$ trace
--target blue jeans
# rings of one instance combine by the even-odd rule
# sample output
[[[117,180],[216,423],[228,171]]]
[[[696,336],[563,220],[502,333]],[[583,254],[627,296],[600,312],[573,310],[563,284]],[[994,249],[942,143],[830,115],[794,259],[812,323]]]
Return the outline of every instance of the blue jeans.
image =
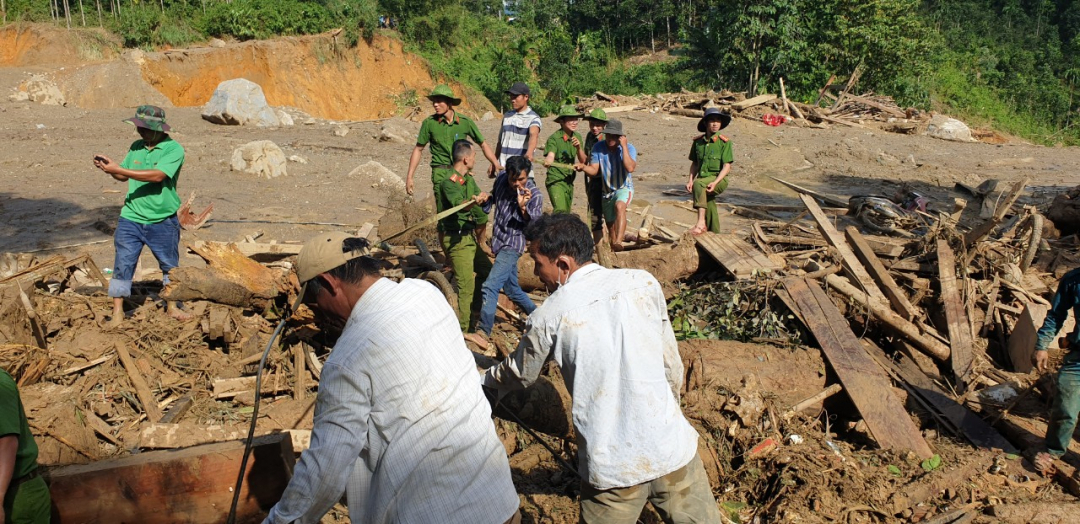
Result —
[[[142,224],[120,217],[114,235],[115,254],[113,274],[109,286],[109,297],[125,297],[130,296],[135,269],[143,247],[148,247],[158,262],[163,275],[163,284],[169,284],[169,271],[179,265],[179,249],[180,227],[178,217],[174,215],[162,221],[152,224]]]
[[[1046,438],[1048,453],[1056,457],[1060,457],[1065,454],[1071,441],[1077,422],[1078,413],[1080,413],[1080,350],[1074,349],[1068,352],[1058,373],[1057,382],[1057,394],[1053,399]]]
[[[489,335],[493,327],[499,293],[501,289],[510,300],[520,307],[526,314],[531,314],[537,307],[520,287],[518,279],[518,260],[521,254],[511,249],[503,249],[496,254],[495,260],[489,275],[482,287],[482,302],[480,316],[477,330]]]

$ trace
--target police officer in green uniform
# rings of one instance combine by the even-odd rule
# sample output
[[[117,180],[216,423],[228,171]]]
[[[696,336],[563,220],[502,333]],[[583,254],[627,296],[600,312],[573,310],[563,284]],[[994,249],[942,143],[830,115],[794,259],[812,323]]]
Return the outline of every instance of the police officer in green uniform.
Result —
[[[570,166],[576,163],[586,163],[587,159],[584,140],[577,131],[578,124],[583,115],[570,105],[563,105],[555,120],[562,127],[550,136],[545,145],[546,156],[544,162],[545,167],[549,167],[545,184],[555,213],[571,211],[576,173],[571,167],[553,166],[554,162]]]
[[[603,237],[603,226],[604,222],[602,205],[603,187],[603,180],[599,177],[587,177],[585,179],[586,196],[589,209],[590,223],[594,241],[598,243]],[[585,153],[587,158],[586,162],[591,161],[592,148],[599,142],[603,142],[603,129],[607,126],[608,117],[603,109],[598,108],[591,111],[587,117],[589,124],[589,130],[585,139]]]
[[[0,494],[3,498],[3,505],[0,511],[0,523],[46,524],[50,522],[51,497],[45,481],[39,476],[37,462],[38,448],[29,428],[28,423],[14,379],[4,370],[0,368]]]
[[[472,311],[480,309],[482,297],[474,291],[485,281],[492,268],[492,262],[478,244],[478,236],[486,227],[489,215],[479,206],[472,206],[442,219],[438,226],[444,248],[458,281],[458,317],[463,334],[471,331]],[[468,140],[457,140],[452,147],[453,169],[448,178],[442,181],[440,195],[442,201],[439,209],[449,209],[470,200],[480,204],[488,203],[489,195],[479,190],[472,173],[475,162],[475,152]]]
[[[435,201],[439,211],[443,210],[440,206],[442,201],[440,194],[442,182],[453,174],[451,150],[455,141],[470,138],[481,147],[485,157],[499,171],[502,167],[475,124],[472,120],[456,112],[455,107],[461,103],[461,99],[456,97],[448,85],[439,85],[427,96],[433,106],[435,113],[423,121],[414,150],[411,155],[406,180],[406,190],[409,195],[414,194],[414,174],[420,162],[424,148],[431,143],[431,153],[432,183],[435,195]]]
[[[733,159],[732,146],[728,138],[719,132],[730,124],[731,116],[715,108],[707,108],[696,129],[704,134],[694,139],[689,158],[691,165],[686,189],[693,194],[693,205],[698,213],[698,222],[691,230],[691,234],[698,235],[707,230],[716,233],[720,232],[719,217],[715,201],[717,195],[723,192],[728,186],[728,177]]]

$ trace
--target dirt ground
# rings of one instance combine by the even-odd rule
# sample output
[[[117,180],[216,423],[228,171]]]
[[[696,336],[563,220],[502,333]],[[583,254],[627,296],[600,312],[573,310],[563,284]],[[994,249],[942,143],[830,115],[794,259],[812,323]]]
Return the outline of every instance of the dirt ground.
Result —
[[[374,160],[404,179],[419,119],[431,109],[424,104],[419,117],[362,121],[404,110],[395,100],[411,88],[422,95],[432,77],[415,59],[388,42],[359,65],[347,60],[320,64],[313,42],[294,39],[137,57],[103,50],[93,54],[47,33],[0,52],[0,199],[0,252],[89,253],[101,268],[113,267],[111,235],[127,187],[92,167],[95,153],[120,158],[137,135],[122,119],[132,116],[137,96],[166,105],[173,136],[188,152],[178,188],[183,198],[195,191],[195,210],[214,204],[212,219],[199,231],[183,233],[182,243],[198,240],[236,241],[261,232],[260,241],[299,242],[328,229],[354,230],[400,212],[403,194],[354,169]],[[710,477],[731,522],[765,521],[758,513],[791,522],[896,522],[923,518],[912,513],[899,520],[876,509],[888,505],[900,487],[916,485],[926,474],[913,458],[872,450],[846,429],[821,425],[822,418],[803,416],[780,423],[766,419],[824,386],[825,366],[817,350],[711,341],[682,344],[685,360],[706,353],[706,369],[725,375],[723,380],[687,394],[686,410],[708,446]],[[961,143],[887,132],[868,122],[867,128],[766,126],[759,119],[735,118],[725,133],[734,145],[735,159],[729,188],[719,200],[734,204],[801,205],[797,195],[769,177],[777,177],[831,195],[892,195],[906,185],[949,207],[956,182],[974,186],[987,179],[1032,180],[1019,202],[1045,206],[1056,193],[1080,184],[1080,149],[1038,146],[1007,137],[1004,143]],[[684,188],[697,120],[668,114],[633,111],[616,114],[639,153],[633,209],[647,207],[671,230],[681,234],[696,217],[681,205],[688,197],[663,194]],[[577,522],[577,483],[530,437],[501,424],[528,522]],[[258,70],[275,77],[267,98],[296,118],[294,127],[264,128],[214,125],[200,118],[200,107],[218,77]],[[241,374],[241,366],[219,354],[182,347],[190,328],[153,314],[151,304],[141,313],[147,321],[126,339],[160,361],[193,371],[191,376],[171,376],[168,369],[155,370],[162,382],[180,392],[213,368],[221,376]],[[990,496],[1007,501],[1070,501],[1029,472],[1012,475],[977,474],[936,504],[934,512]],[[101,355],[113,334],[91,327],[107,305],[100,296],[86,302],[57,298],[49,304],[70,319],[77,308],[85,309],[54,342],[54,349],[81,361]],[[85,426],[63,421],[63,403],[50,404],[49,399],[86,396],[82,381],[43,383],[33,388],[28,407],[90,447],[96,438]],[[233,149],[255,140],[273,140],[290,159],[287,176],[265,179],[229,170]],[[44,75],[62,87],[68,106],[51,106],[8,98],[33,74]],[[310,399],[273,401],[266,408],[268,428],[310,427]],[[992,456],[955,441],[930,436],[949,469]],[[732,397],[749,398],[760,396],[765,420],[732,425],[735,414],[721,416]],[[188,416],[199,421],[241,427],[245,417],[206,399]],[[491,106],[477,99],[462,111],[475,117],[486,138],[497,138],[499,118],[482,118]],[[57,464],[85,460],[70,447],[51,441],[42,450],[43,463]],[[266,57],[287,52],[316,59],[283,71]],[[427,151],[416,176],[418,196],[431,194]],[[385,125],[408,132],[404,142],[379,140]],[[744,231],[750,221],[733,215],[723,218],[726,231]],[[133,415],[102,405],[98,416],[126,422]],[[154,279],[156,264],[147,252],[138,278]],[[775,451],[752,451],[770,437],[789,444]],[[309,100],[288,99],[283,92],[304,88]],[[558,127],[545,117],[541,143]],[[130,425],[120,439],[137,438],[137,426]],[[180,265],[200,265],[202,260],[188,254]],[[344,114],[340,104],[370,105]],[[199,88],[165,71],[199,80]],[[567,453],[573,446],[544,437]],[[584,214],[583,198],[576,198],[574,209]],[[537,184],[543,186],[544,168],[537,168]],[[490,189],[490,180],[480,175],[480,188]],[[170,85],[171,97],[152,88]],[[404,75],[401,63],[420,69]],[[1016,459],[1011,472],[1024,471]],[[170,69],[166,61],[185,62]]]

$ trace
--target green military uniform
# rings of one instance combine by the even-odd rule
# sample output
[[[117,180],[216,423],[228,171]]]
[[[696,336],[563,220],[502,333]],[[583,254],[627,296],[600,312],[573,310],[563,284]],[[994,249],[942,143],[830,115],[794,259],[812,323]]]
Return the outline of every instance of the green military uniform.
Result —
[[[0,437],[15,435],[18,440],[12,477],[4,497],[3,506],[8,522],[34,524],[50,522],[51,501],[48,486],[38,474],[37,465],[38,448],[29,427],[15,381],[6,371],[0,369]]]
[[[604,223],[602,206],[603,186],[602,176],[585,176],[585,183],[587,203],[589,208],[591,231],[596,232],[602,232]],[[590,131],[586,134],[585,145],[585,151],[588,162],[591,158],[593,148],[601,139]],[[588,116],[590,123],[594,120],[607,121],[606,112],[599,108],[593,110]]]
[[[442,182],[454,174],[452,156],[452,148],[455,141],[469,137],[478,145],[484,144],[484,138],[475,123],[467,117],[461,115],[455,111],[452,119],[447,118],[436,114],[432,115],[423,121],[417,140],[417,146],[425,146],[430,143],[432,178],[436,204],[439,212],[444,209],[441,205],[442,200],[441,195]]]
[[[492,262],[479,247],[474,236],[475,229],[486,224],[488,220],[487,214],[477,205],[440,220],[439,227],[445,248],[458,282],[458,317],[462,332],[468,332],[472,319],[472,311],[480,309],[481,295],[474,292],[485,281],[492,268]],[[442,201],[440,209],[448,209],[458,205],[480,194],[480,191],[471,172],[463,176],[454,171],[442,182],[440,194]]]
[[[718,132],[710,136],[702,135],[695,138],[689,156],[690,161],[698,164],[699,170],[693,184],[693,205],[695,209],[706,208],[706,225],[708,230],[715,233],[720,233],[719,216],[715,201],[715,197],[727,189],[730,177],[726,177],[716,185],[713,192],[707,192],[707,186],[715,181],[725,164],[729,164],[733,162],[732,146],[728,138]]]
[[[576,173],[573,169],[552,166],[548,168],[545,184],[555,213],[564,212],[570,212],[572,206]],[[580,134],[576,132],[569,136],[561,129],[550,136],[545,145],[545,154],[555,153],[554,162],[573,165],[578,161],[577,153],[578,149],[572,144],[572,138],[577,138],[580,144],[585,143]]]

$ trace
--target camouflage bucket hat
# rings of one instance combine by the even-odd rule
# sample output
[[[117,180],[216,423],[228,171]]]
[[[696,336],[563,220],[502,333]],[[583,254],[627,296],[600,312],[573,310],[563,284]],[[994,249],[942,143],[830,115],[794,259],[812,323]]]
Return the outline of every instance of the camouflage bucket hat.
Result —
[[[569,105],[562,105],[555,119],[556,123],[560,121],[564,118],[570,117],[579,119],[583,117],[584,115],[576,110],[575,106]]]
[[[135,117],[123,121],[138,127],[168,133],[172,128],[166,123],[164,110],[156,106],[144,105],[137,108]]]
[[[426,97],[430,100],[432,100],[436,97],[442,97],[448,99],[452,105],[456,106],[461,103],[461,99],[454,96],[452,89],[447,84],[440,84],[434,88],[434,90]]]
[[[596,108],[589,113],[587,117],[590,120],[594,120],[603,122],[607,123],[608,119],[606,112],[600,108]]]

